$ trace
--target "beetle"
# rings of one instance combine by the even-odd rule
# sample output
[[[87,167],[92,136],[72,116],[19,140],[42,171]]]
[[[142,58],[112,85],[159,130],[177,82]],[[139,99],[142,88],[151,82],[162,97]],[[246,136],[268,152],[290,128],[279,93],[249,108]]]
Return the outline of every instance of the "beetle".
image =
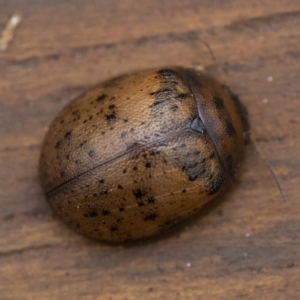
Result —
[[[119,242],[144,238],[155,235],[195,213],[206,203],[224,191],[229,181],[235,177],[243,161],[245,146],[249,139],[249,126],[246,110],[237,97],[227,86],[222,85],[212,77],[197,70],[179,67],[172,67],[160,69],[152,69],[124,75],[97,85],[78,97],[63,109],[51,124],[42,147],[39,168],[41,183],[47,199],[55,214],[64,222],[82,234],[100,240]]]

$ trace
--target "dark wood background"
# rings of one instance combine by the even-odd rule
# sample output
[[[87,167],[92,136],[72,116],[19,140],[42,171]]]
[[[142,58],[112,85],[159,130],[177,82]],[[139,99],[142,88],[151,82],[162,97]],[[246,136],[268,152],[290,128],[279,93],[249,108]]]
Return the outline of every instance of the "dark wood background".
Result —
[[[10,17],[16,12],[22,13],[23,18],[7,51],[0,53],[0,299],[237,299],[300,299],[300,206],[299,202],[300,148],[300,0],[228,0],[159,0],[145,1],[123,0],[97,1],[69,0],[0,0],[0,30],[4,29]],[[78,235],[53,218],[39,185],[37,169],[41,144],[47,128],[57,112],[73,98],[95,83],[129,71],[165,65],[201,66],[231,87],[239,96],[248,109],[255,143],[249,146],[244,169],[234,188],[220,201],[212,203],[203,212],[179,228],[157,239],[128,246],[113,246],[92,241]],[[283,201],[271,173],[270,167],[275,174],[287,198],[287,204]]]

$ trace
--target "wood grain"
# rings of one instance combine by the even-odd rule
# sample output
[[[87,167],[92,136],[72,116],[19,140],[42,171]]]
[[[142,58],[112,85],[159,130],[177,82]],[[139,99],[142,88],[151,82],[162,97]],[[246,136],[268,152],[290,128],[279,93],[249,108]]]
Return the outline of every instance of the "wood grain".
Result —
[[[247,1],[195,0],[136,1],[132,0],[89,1],[1,0],[0,5],[0,30],[4,29],[10,17],[16,12],[22,13],[23,18],[6,52],[0,54],[0,299],[238,299],[300,299],[300,206],[299,202],[300,148],[300,98],[300,2],[295,0],[251,0]],[[53,217],[38,182],[37,168],[41,144],[49,123],[61,108],[87,88],[102,80],[130,71],[165,65],[201,66],[231,87],[239,96],[248,109],[255,143],[249,146],[244,169],[236,184],[224,198],[210,205],[200,214],[182,226],[159,238],[134,245],[112,246],[91,241],[74,233]],[[283,202],[269,168],[275,173],[287,199],[287,203]]]

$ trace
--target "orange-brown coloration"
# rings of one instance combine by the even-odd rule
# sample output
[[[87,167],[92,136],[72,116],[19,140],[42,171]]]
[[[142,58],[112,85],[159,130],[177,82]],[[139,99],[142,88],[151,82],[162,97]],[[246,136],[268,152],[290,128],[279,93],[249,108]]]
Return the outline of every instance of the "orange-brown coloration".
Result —
[[[118,242],[142,238],[154,235],[178,221],[186,218],[220,193],[228,180],[234,176],[241,163],[244,151],[244,137],[249,129],[244,110],[233,93],[210,77],[192,69],[172,68],[159,70],[150,70],[120,77],[97,86],[72,102],[60,113],[51,126],[43,146],[40,163],[40,176],[43,189],[52,208],[61,219],[81,233],[97,239]]]

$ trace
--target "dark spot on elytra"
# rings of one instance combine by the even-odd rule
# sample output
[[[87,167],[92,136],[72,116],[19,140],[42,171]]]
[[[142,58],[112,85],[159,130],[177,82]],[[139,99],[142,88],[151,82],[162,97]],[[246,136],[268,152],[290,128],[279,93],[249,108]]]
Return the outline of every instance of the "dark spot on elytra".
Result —
[[[176,112],[178,110],[178,106],[176,105],[174,105],[170,107],[170,109],[171,111]]]
[[[110,227],[110,231],[114,232],[112,231],[118,231],[119,229],[119,227],[115,225],[114,225]]]
[[[126,123],[129,121],[126,119],[123,120],[125,124]]]
[[[177,72],[171,69],[162,69],[158,71],[159,76],[166,79],[171,78],[175,78],[177,73]]]
[[[144,202],[142,201],[138,201],[138,205],[141,206],[145,206]]]
[[[149,220],[153,221],[159,216],[155,213],[147,213],[145,217],[144,216],[144,221],[149,221]]]
[[[71,137],[72,132],[70,131],[69,131],[65,133],[64,138],[66,139],[70,139]]]
[[[116,115],[115,112],[111,112],[113,113],[106,115],[106,120],[109,122],[114,121],[116,119]]]
[[[188,95],[187,93],[181,93],[177,95],[176,94],[175,99],[180,101],[185,99],[189,96]]]
[[[103,216],[107,216],[111,214],[109,210],[102,210],[101,215]]]
[[[190,176],[188,177],[190,181],[194,181],[198,178],[198,174],[190,174],[192,175],[188,175]]]
[[[95,158],[97,155],[95,151],[94,150],[90,150],[88,155],[92,158]]]
[[[146,168],[151,168],[151,162],[147,162],[145,165]]]
[[[217,193],[221,188],[223,183],[223,180],[221,176],[218,177],[211,181],[210,182],[207,188],[207,191],[208,195],[212,196],[213,195]]]
[[[120,207],[119,210],[119,212],[122,212],[126,210],[122,207]]]
[[[62,177],[66,174],[65,173],[64,171],[61,171],[60,174]]]
[[[104,183],[104,180],[105,179],[101,178],[97,181],[100,183]]]
[[[66,154],[66,158],[68,161],[70,157],[69,153],[67,156]]]
[[[124,170],[123,168],[123,170],[124,175],[127,171],[126,167]]]
[[[213,152],[209,155],[209,159],[211,159],[215,158],[215,152]]]
[[[123,189],[123,186],[119,184],[117,187],[119,189]]]
[[[189,162],[185,163],[182,167],[182,171],[189,171],[191,169],[195,168],[198,164],[198,162]]]
[[[213,101],[215,106],[218,110],[221,110],[225,108],[224,103],[222,98],[217,97],[213,97]]]
[[[138,170],[137,166],[134,166],[133,169],[134,171]]]
[[[55,146],[55,149],[59,149],[61,144],[61,141],[58,141]]]
[[[226,120],[225,124],[225,128],[226,132],[229,136],[234,136],[236,132],[234,127],[232,123],[230,122],[232,121]]]
[[[173,90],[169,88],[164,88],[164,89],[156,91],[157,92],[151,92],[150,95],[153,96],[157,97],[164,96],[164,95],[172,93]]]
[[[105,94],[103,94],[99,96],[98,95],[97,100],[98,102],[103,100],[108,96]]]
[[[89,210],[82,216],[87,217],[97,217],[98,215],[98,213],[96,209],[91,209]]]
[[[154,203],[155,201],[155,197],[151,196],[152,197],[148,197],[148,203]]]
[[[136,189],[138,190],[133,190],[133,192],[134,196],[138,199],[141,199],[145,194],[145,192],[141,189]]]
[[[161,104],[165,101],[163,100],[159,101],[155,101],[152,105],[148,106],[151,108],[156,108],[161,106]]]
[[[101,195],[105,194],[104,195],[108,194],[108,190],[106,188],[104,191],[103,189],[100,193]]]
[[[109,105],[109,109],[114,109],[115,107],[115,105],[111,104],[113,105]]]
[[[182,193],[186,193],[186,189],[184,189],[183,188]]]

